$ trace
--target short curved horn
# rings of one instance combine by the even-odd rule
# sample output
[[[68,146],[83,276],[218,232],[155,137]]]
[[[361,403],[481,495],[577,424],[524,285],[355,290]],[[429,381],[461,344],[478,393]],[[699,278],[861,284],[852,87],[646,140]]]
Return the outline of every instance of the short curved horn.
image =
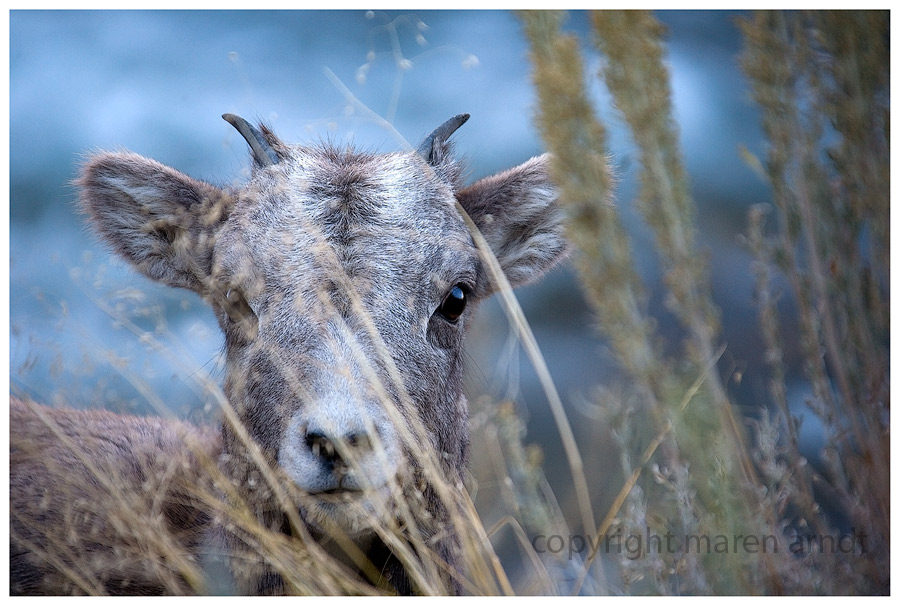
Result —
[[[265,167],[278,163],[279,157],[260,131],[254,127],[244,119],[234,114],[226,113],[221,117],[234,126],[249,145],[256,161],[260,166]]]
[[[433,163],[435,157],[434,153],[435,147],[440,145],[447,141],[451,135],[469,119],[470,114],[459,114],[449,119],[431,133],[417,148],[417,152],[429,163]]]

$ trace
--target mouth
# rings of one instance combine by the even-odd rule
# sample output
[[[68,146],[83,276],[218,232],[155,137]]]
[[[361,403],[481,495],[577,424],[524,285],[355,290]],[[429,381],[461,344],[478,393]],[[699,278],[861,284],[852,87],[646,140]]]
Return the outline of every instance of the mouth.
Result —
[[[387,509],[386,496],[371,490],[365,491],[336,488],[309,493],[301,506],[301,516],[314,528],[327,533],[336,529],[352,537],[366,535],[372,532],[374,527],[383,523]]]
[[[335,488],[308,494],[311,498],[324,503],[345,503],[359,500],[365,498],[365,491],[356,490],[352,490],[344,488]]]

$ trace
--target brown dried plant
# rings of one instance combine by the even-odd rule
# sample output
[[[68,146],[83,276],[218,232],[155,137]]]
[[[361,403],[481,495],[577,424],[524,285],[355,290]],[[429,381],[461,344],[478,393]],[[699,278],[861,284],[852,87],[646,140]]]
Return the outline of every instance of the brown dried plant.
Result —
[[[595,43],[603,58],[601,77],[631,132],[641,157],[639,208],[653,233],[668,292],[667,303],[687,335],[680,360],[663,356],[630,251],[630,240],[611,200],[614,181],[607,172],[605,130],[587,93],[578,38],[562,31],[563,12],[527,12],[520,14],[531,45],[540,130],[555,160],[553,170],[570,217],[569,237],[578,249],[576,267],[599,324],[632,384],[624,395],[598,402],[620,447],[626,481],[599,530],[597,542],[614,536],[749,537],[772,539],[769,549],[690,550],[683,540],[672,549],[646,544],[641,552],[619,556],[620,591],[677,594],[883,593],[889,590],[889,550],[888,215],[887,13],[871,12],[762,13],[741,25],[747,43],[743,60],[771,147],[764,175],[772,185],[779,224],[775,236],[764,236],[761,208],[751,210],[748,243],[755,253],[761,327],[771,370],[771,403],[755,421],[744,419],[731,402],[718,372],[720,313],[711,298],[707,267],[695,244],[696,219],[672,113],[661,23],[643,11],[601,11],[591,14]],[[822,419],[827,434],[821,473],[800,453],[796,414],[787,401],[779,315],[770,281],[775,270],[787,275],[798,309],[807,378],[814,391],[811,407]],[[866,541],[846,553],[791,549],[802,537],[837,538],[842,515]],[[825,133],[829,121],[839,142],[827,148]],[[825,510],[837,499],[838,517],[826,515]]]

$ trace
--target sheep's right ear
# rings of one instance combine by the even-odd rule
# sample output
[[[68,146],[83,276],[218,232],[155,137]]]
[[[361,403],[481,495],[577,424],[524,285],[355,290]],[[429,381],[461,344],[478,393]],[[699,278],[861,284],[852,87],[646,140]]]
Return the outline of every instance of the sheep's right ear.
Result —
[[[233,199],[221,189],[193,179],[167,166],[133,153],[124,152],[95,154],[85,165],[75,183],[80,191],[80,205],[102,237],[121,256],[147,277],[170,286],[188,288],[202,295],[207,294],[212,267],[212,256],[216,229],[227,217],[233,205]]]
[[[524,285],[537,279],[566,256],[569,247],[564,234],[565,213],[557,201],[557,190],[549,175],[550,155],[544,154],[503,172],[482,179],[457,193],[457,200],[484,236],[512,287]]]

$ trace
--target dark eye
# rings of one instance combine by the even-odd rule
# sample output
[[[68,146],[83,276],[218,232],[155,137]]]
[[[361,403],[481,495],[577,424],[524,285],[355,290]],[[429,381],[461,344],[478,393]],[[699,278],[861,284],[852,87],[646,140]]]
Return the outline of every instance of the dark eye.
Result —
[[[243,331],[244,336],[251,340],[256,339],[258,328],[258,318],[249,305],[243,293],[239,288],[231,287],[226,290],[225,295],[221,303],[223,310],[231,321],[239,328]]]
[[[457,284],[448,292],[437,311],[447,320],[453,324],[457,321],[464,311],[467,303],[466,289],[461,285]]]

